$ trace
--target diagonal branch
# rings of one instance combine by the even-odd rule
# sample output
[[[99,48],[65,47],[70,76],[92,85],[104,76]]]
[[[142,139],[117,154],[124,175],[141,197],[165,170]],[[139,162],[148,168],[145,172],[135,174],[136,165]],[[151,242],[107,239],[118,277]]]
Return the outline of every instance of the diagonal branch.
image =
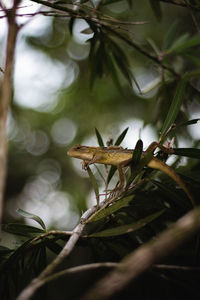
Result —
[[[187,8],[188,7],[193,10],[196,11],[200,11],[200,7],[198,6],[193,5],[189,3],[186,4],[186,3],[175,0],[156,0],[162,2],[164,2],[165,3],[174,5]]]
[[[85,19],[102,26],[105,30],[109,31],[114,35],[126,43],[126,44],[135,49],[140,53],[157,64],[161,66],[161,68],[168,71],[172,74],[177,78],[181,77],[170,67],[164,64],[160,59],[153,55],[148,52],[133,41],[128,38],[119,32],[113,29],[112,25],[109,24],[109,20],[107,17],[107,22],[105,22],[103,16],[101,17],[93,17],[93,15],[89,14],[89,15],[80,11],[71,9],[65,6],[65,7],[55,3],[50,3],[46,1],[42,0],[30,0],[36,3],[42,4],[45,6],[50,7],[54,9],[66,12],[72,17]],[[112,17],[111,20],[112,22]]]
[[[200,208],[198,207],[181,218],[172,226],[159,235],[157,238],[143,245],[123,259],[121,263],[116,268],[97,283],[86,295],[81,298],[81,300],[97,300],[108,299],[113,296],[127,286],[128,284],[150,268],[157,262],[167,256],[179,247],[196,233],[200,232]]]

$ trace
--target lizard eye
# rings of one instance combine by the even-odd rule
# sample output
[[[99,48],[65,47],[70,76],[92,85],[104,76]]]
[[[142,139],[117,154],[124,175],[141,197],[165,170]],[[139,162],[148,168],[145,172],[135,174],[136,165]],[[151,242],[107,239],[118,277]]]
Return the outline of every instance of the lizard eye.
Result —
[[[81,145],[76,145],[76,149],[79,150],[81,149]]]

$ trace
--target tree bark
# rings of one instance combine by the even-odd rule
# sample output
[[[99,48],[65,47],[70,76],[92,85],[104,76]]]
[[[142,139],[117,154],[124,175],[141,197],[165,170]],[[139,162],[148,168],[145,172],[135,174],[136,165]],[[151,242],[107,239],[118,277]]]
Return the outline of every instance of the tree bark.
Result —
[[[20,2],[19,0],[14,1],[13,7],[10,11],[5,9],[5,14],[7,15],[8,29],[7,41],[6,50],[6,55],[5,70],[4,75],[1,86],[0,97],[0,223],[2,223],[3,209],[3,201],[4,197],[5,183],[7,168],[7,145],[6,126],[8,111],[12,99],[13,91],[13,73],[14,59],[16,40],[19,28],[16,22],[15,15],[17,7]]]

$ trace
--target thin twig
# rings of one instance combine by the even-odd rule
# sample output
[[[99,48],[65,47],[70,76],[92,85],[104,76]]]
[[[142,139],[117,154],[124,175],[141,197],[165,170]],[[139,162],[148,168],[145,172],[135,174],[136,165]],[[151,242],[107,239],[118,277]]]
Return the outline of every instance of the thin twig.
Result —
[[[153,265],[153,268],[160,269],[169,270],[173,270],[188,271],[192,271],[192,272],[196,271],[200,271],[200,267],[183,266],[173,265],[159,264],[155,264],[157,265]]]
[[[196,11],[200,11],[200,7],[199,6],[195,6],[191,4],[188,3],[188,5],[183,2],[178,1],[174,0],[158,0],[156,1],[164,2],[168,4],[170,4],[178,6],[187,8],[187,7],[191,8],[191,9]]]
[[[56,273],[50,276],[46,277],[45,282],[46,283],[56,280],[61,277],[66,276],[64,275],[70,274],[82,272],[86,271],[99,269],[102,268],[109,268],[109,269],[117,266],[118,264],[119,263],[111,262],[105,262],[101,263],[94,263],[83,265],[78,266],[67,269],[64,270]]]

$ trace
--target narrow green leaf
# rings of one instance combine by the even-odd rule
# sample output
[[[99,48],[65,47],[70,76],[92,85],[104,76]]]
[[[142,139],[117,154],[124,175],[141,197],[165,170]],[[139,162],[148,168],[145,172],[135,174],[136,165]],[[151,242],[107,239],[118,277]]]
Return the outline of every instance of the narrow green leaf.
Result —
[[[114,145],[119,146],[121,144],[125,137],[128,131],[129,127],[127,127],[119,136],[114,144]]]
[[[123,92],[123,89],[122,89],[120,81],[118,77],[117,71],[115,65],[114,60],[112,56],[113,55],[108,55],[104,58],[104,62],[107,67],[108,74],[109,72],[111,76],[116,87],[122,95]],[[108,52],[109,54],[109,51]]]
[[[91,170],[89,166],[87,169],[87,171],[88,173],[93,187],[95,192],[97,202],[97,206],[99,206],[99,189],[96,179]]]
[[[35,221],[45,230],[46,230],[46,227],[44,223],[40,217],[34,214],[32,214],[23,210],[19,208],[16,211],[18,214],[26,218],[31,219]]]
[[[178,24],[177,19],[169,28],[169,29],[165,35],[164,41],[163,44],[163,49],[166,50],[170,47],[175,39],[175,37],[177,33],[177,26]]]
[[[28,237],[37,235],[45,232],[45,231],[41,229],[36,227],[30,226],[24,224],[14,223],[10,223],[8,224],[3,224],[2,226],[2,230],[6,232],[22,236]]]
[[[72,36],[73,33],[73,27],[75,19],[76,18],[71,17],[69,23],[69,31]]]
[[[169,54],[173,52],[178,48],[189,38],[189,34],[187,33],[184,34],[178,37],[167,51],[168,55]]]
[[[100,232],[94,233],[88,236],[91,237],[109,237],[121,235],[126,234],[130,232],[135,231],[143,227],[157,218],[166,211],[163,209],[159,211],[146,217],[139,220],[133,223],[116,227],[114,228],[104,230]]]
[[[156,0],[150,0],[150,4],[153,11],[156,17],[160,22],[162,18],[162,14],[160,2]]]
[[[146,152],[142,158],[141,158],[140,162],[136,165],[132,171],[130,176],[127,182],[127,187],[136,177],[143,169],[149,162],[152,158],[153,154],[150,152],[147,153]]]
[[[187,38],[183,39],[181,43],[180,42],[173,45],[172,46],[168,51],[168,53],[177,52],[175,53],[180,53],[188,49],[199,45],[200,43],[200,37],[198,36],[194,36],[196,37],[193,37],[189,39]]]
[[[200,61],[199,57],[197,57],[193,55],[187,53],[183,55],[185,56],[183,57],[185,57],[191,61],[192,61],[192,63],[198,67],[200,67]]]
[[[200,119],[194,119],[187,121],[183,123],[181,123],[175,126],[178,127],[192,125],[196,124],[199,120],[200,122]]]
[[[166,118],[164,122],[163,126],[161,130],[161,134],[160,138],[161,140],[166,133],[168,129],[174,122],[180,110],[180,108],[184,98],[184,93],[186,88],[186,84],[187,82],[185,78],[183,76],[183,78],[179,83],[176,89],[174,97],[170,107]]]
[[[198,159],[200,159],[200,149],[190,148],[173,148],[174,153],[173,154],[177,155],[182,156]]]
[[[168,197],[174,200],[176,200],[177,203],[182,204],[183,202],[183,206],[185,205],[182,200],[183,200],[183,197],[176,192],[176,190],[172,190],[172,189],[168,187],[168,185],[162,183],[152,179],[150,179],[151,182],[162,191],[165,196],[170,196]]]
[[[147,38],[147,41],[150,45],[154,51],[157,56],[161,55],[160,54],[160,50],[157,46],[155,42],[150,38]]]
[[[111,166],[109,171],[107,179],[107,180],[108,185],[110,181],[115,173],[117,169],[115,166]]]
[[[110,206],[104,209],[105,210],[100,210],[98,214],[96,214],[94,218],[91,219],[91,223],[92,222],[99,220],[108,216],[112,214],[128,204],[134,197],[133,195],[127,197],[119,199],[119,200]]]
[[[95,132],[98,142],[98,143],[100,147],[104,147],[104,143],[102,138],[97,128],[95,128]]]
[[[136,144],[135,148],[133,152],[131,164],[131,171],[133,171],[135,166],[139,163],[142,155],[143,149],[143,143],[141,139],[139,139]]]

